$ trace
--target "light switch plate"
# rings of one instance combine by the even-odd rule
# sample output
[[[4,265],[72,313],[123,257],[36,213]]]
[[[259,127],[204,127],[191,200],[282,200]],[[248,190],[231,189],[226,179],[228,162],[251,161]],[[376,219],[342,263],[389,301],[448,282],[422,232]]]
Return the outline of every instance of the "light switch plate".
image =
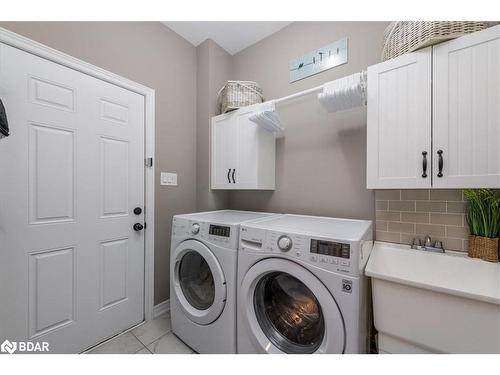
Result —
[[[171,186],[177,186],[177,173],[175,173],[161,172],[160,179],[160,185]]]

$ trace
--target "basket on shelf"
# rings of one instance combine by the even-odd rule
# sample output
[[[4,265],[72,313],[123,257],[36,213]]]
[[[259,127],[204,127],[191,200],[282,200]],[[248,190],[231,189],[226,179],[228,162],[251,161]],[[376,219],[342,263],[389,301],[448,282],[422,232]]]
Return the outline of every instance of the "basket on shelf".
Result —
[[[489,22],[485,21],[481,22],[465,21],[401,21],[397,22],[392,22],[386,29],[384,33],[384,42],[382,56],[383,61],[429,46],[448,40],[456,38],[466,34],[482,30],[499,23],[497,22]]]
[[[469,238],[469,246],[468,253],[469,257],[475,258],[479,258],[491,262],[499,262],[499,238],[492,238],[470,235]]]
[[[219,90],[218,97],[218,104],[220,109],[220,113],[224,113],[247,106],[263,102],[264,98],[262,90],[256,82],[250,81],[229,81]]]

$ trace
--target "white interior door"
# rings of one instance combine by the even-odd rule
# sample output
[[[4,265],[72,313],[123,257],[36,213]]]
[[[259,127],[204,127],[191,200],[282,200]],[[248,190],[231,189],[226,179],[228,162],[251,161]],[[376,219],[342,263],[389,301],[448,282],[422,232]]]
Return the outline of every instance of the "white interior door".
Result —
[[[431,62],[432,48],[428,48],[392,59],[368,68],[367,146],[367,187],[372,189],[381,188],[431,188]]]
[[[434,169],[433,187],[462,188],[487,187],[500,188],[500,26],[480,31],[434,47],[433,60],[433,146]],[[440,158],[442,167],[441,174],[439,170]]]
[[[0,142],[0,288],[1,313],[0,338],[16,341],[48,341],[52,352],[79,352],[143,320],[144,316],[144,232],[132,230],[134,223],[144,223],[144,210],[139,216],[132,213],[135,207],[144,207],[144,97],[121,88],[0,43],[0,94],[6,108],[12,135]]]

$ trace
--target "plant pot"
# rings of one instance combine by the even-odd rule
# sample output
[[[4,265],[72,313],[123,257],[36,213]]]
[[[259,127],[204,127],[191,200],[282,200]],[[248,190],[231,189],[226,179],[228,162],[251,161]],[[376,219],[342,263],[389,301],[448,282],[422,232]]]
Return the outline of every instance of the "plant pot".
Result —
[[[474,258],[479,258],[486,261],[493,262],[499,262],[499,238],[491,238],[472,235],[469,235],[469,241],[468,256]]]

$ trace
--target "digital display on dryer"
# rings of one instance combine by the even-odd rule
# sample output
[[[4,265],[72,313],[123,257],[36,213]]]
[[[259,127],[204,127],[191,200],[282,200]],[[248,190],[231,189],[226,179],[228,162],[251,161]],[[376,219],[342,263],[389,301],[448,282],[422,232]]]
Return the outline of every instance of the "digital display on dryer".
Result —
[[[209,234],[212,235],[224,237],[230,237],[230,227],[226,226],[212,225],[212,223],[209,227]]]
[[[310,252],[315,253],[321,255],[325,255],[338,257],[348,259],[350,258],[350,244],[328,241],[321,240],[311,239]]]

